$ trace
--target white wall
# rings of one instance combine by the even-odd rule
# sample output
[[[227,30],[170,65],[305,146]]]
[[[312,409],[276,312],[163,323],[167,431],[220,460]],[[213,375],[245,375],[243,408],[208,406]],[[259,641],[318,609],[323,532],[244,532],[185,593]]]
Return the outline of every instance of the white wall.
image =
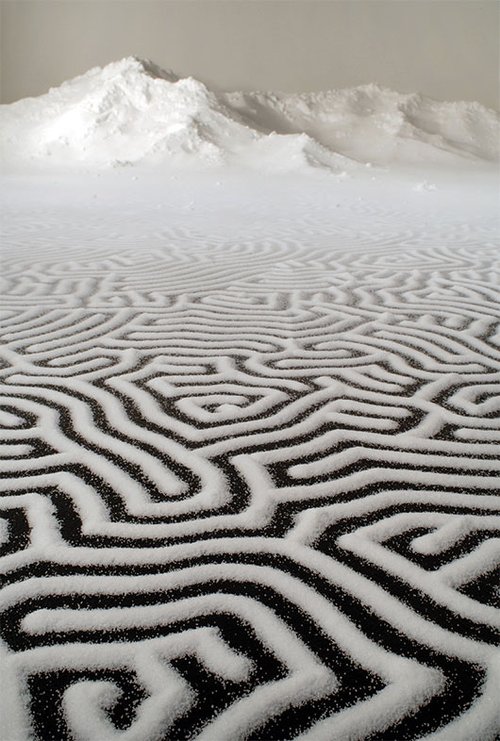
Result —
[[[129,55],[144,56],[183,75],[193,75],[214,86],[226,89],[278,89],[290,91],[327,89],[374,81],[404,91],[418,90],[438,99],[475,99],[498,108],[499,4],[496,0],[1,0],[1,60],[4,103],[41,92],[92,67]]]

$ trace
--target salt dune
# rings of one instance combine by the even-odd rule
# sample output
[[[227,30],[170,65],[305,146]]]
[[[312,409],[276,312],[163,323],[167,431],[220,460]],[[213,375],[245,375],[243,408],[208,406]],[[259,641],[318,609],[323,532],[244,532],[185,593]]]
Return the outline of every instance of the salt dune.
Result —
[[[315,94],[221,93],[132,57],[91,71],[40,97],[0,107],[3,230],[0,347],[0,563],[4,580],[0,593],[1,739],[116,741],[275,739],[416,739],[484,741],[500,734],[498,633],[500,378],[497,114],[475,103],[445,103],[371,86]]]
[[[149,62],[130,57],[102,68],[95,68],[42,96],[0,107],[0,131],[2,135],[2,159],[18,164],[25,163],[101,166],[116,166],[144,162],[167,165],[241,165],[261,170],[293,171],[310,166],[355,169],[358,163],[394,164],[423,163],[456,164],[461,161],[498,160],[499,121],[497,113],[476,103],[459,102],[449,103],[437,102],[418,94],[402,94],[373,85],[310,94],[258,93],[218,93],[211,91],[201,82],[192,78],[181,79]]]

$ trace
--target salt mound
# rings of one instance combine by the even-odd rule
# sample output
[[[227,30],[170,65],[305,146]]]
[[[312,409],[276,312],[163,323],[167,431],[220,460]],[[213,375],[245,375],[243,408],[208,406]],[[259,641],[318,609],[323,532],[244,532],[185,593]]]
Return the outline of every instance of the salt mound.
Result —
[[[88,72],[37,98],[30,98],[0,107],[1,158],[4,162],[107,167],[146,162],[176,165],[205,165],[237,164],[269,170],[292,170],[318,166],[344,170],[366,161],[377,163],[436,162],[467,158],[491,160],[496,158],[499,126],[497,114],[476,103],[439,103],[416,94],[404,95],[372,85],[350,89],[308,94],[260,93],[215,93],[193,78],[182,79],[150,62],[131,57]]]
[[[216,139],[226,136],[252,137],[252,132],[220,110],[217,99],[203,84],[191,78],[180,80],[173,74],[164,72],[150,63],[132,57],[103,67],[93,69],[38,98],[22,100],[10,106],[4,107],[0,125],[11,154],[37,159],[108,165],[133,163],[160,156],[173,157],[184,154],[194,154],[208,161],[219,161],[223,153]]]
[[[262,93],[229,93],[224,98],[225,103],[256,127],[274,128],[277,132],[290,134],[305,132],[324,146],[359,161],[386,164],[392,162],[445,162],[457,157],[490,160],[496,160],[498,156],[500,126],[498,113],[474,102],[438,102],[418,94],[402,94],[371,84],[353,88],[308,94]]]

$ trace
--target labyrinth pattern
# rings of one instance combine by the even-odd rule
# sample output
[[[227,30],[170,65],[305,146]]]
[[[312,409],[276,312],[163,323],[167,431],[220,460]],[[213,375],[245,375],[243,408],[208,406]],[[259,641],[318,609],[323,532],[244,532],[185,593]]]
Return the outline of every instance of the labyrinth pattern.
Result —
[[[499,536],[500,350],[497,249],[479,234],[449,232],[435,243],[414,243],[403,228],[378,240],[360,230],[349,245],[341,225],[317,238],[283,229],[282,239],[237,241],[176,228],[133,246],[118,235],[88,237],[83,250],[78,233],[67,226],[68,244],[60,248],[56,222],[39,232],[19,223],[3,268],[0,374],[1,490],[0,504],[2,741],[110,741],[310,739],[316,741],[431,739],[446,741],[495,739],[499,731]]]

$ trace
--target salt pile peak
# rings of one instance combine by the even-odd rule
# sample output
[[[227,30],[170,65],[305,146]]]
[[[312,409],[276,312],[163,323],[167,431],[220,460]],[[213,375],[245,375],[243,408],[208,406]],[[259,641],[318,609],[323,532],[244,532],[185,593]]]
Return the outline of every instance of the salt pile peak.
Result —
[[[297,94],[273,93],[215,93],[193,77],[181,78],[149,61],[129,57],[101,68],[97,67],[39,97],[26,99],[0,107],[1,158],[3,162],[107,167],[146,162],[185,166],[234,164],[269,170],[292,170],[317,166],[340,170],[356,168],[360,162],[386,163],[433,162],[495,158],[499,125],[497,114],[476,103],[440,103],[415,94],[404,95],[373,85],[321,93]]]

